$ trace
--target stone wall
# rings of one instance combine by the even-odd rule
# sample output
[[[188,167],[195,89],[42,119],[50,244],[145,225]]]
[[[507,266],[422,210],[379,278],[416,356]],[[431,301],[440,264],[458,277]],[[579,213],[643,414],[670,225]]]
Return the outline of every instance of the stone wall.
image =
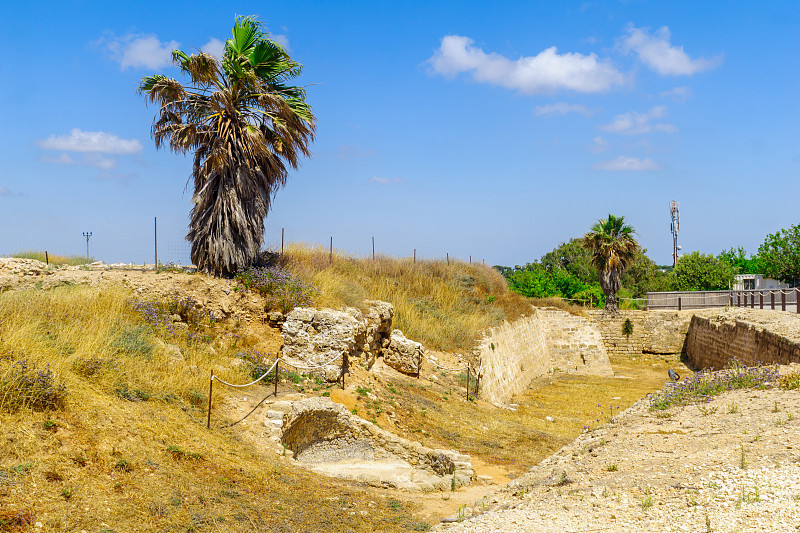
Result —
[[[588,312],[589,319],[598,329],[601,333],[605,347],[609,355],[623,356],[636,356],[643,353],[664,354],[678,354],[682,353],[691,318],[697,311],[646,311],[622,310],[613,315],[598,310]],[[633,330],[629,336],[623,333],[623,323],[628,319],[632,322]]]
[[[583,317],[577,317],[560,310],[535,308],[531,315],[511,323],[506,323],[487,332],[478,349],[482,364],[482,376],[480,382],[480,397],[498,406],[506,405],[513,396],[526,388],[534,378],[545,375],[555,368],[568,372],[597,375],[613,375],[599,331]]]
[[[686,354],[691,364],[697,368],[723,369],[731,359],[735,358],[748,365],[759,363],[768,363],[787,364],[800,361],[800,319],[797,315],[783,312],[740,309],[733,308],[726,311],[702,311],[693,316],[686,340]]]
[[[479,346],[482,374],[480,381],[480,398],[496,405],[503,405],[509,402],[512,396],[525,389],[535,377],[546,374],[551,369],[551,362],[545,334],[547,327],[546,321],[541,311],[536,308],[530,316],[524,317],[512,323],[507,322],[489,331]]]

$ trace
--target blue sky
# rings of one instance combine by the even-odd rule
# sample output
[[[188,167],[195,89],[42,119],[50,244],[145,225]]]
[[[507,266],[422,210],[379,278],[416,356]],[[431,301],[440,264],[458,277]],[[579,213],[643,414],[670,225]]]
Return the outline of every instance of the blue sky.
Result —
[[[78,255],[86,250],[82,232],[92,230],[91,254],[106,261],[152,262],[153,217],[158,217],[160,259],[189,253],[184,240],[192,191],[186,187],[191,159],[155,148],[148,133],[156,110],[135,93],[141,76],[158,73],[179,76],[169,63],[170,49],[217,51],[230,32],[236,14],[255,15],[305,68],[301,80],[318,120],[312,154],[277,195],[266,223],[266,244],[279,244],[282,227],[290,240],[327,244],[333,235],[335,248],[367,255],[374,235],[378,253],[434,258],[449,255],[511,266],[533,260],[610,213],[625,216],[656,263],[671,264],[669,201],[680,201],[682,250],[712,253],[738,245],[754,253],[767,234],[800,222],[798,177],[800,173],[800,5],[796,2],[340,2],[65,2],[5,3],[0,10],[0,43],[9,53],[1,64],[0,151],[0,254],[28,248]]]

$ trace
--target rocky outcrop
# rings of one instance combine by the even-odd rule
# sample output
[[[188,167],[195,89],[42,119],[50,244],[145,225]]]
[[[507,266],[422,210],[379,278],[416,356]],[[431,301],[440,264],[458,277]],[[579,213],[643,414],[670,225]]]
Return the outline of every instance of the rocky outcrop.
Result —
[[[296,308],[283,318],[281,326],[284,343],[282,354],[284,358],[299,367],[313,367],[325,365],[321,372],[330,382],[339,378],[343,365],[360,364],[368,368],[373,365],[377,357],[384,356],[388,365],[404,373],[416,375],[420,367],[423,350],[422,345],[405,338],[399,330],[392,331],[393,308],[390,303],[379,301],[367,301],[365,310],[347,308],[343,310],[303,308]]]
[[[450,450],[431,449],[399,437],[375,425],[352,414],[343,406],[323,397],[317,397],[292,402],[282,418],[282,442],[298,461],[314,466],[317,470],[383,487],[415,491],[450,490],[454,488],[471,484],[474,473],[469,456]]]
[[[418,375],[421,367],[423,352],[423,348],[421,343],[406,338],[400,330],[396,329],[391,332],[390,342],[384,352],[384,362],[389,366],[403,373],[411,375]]]

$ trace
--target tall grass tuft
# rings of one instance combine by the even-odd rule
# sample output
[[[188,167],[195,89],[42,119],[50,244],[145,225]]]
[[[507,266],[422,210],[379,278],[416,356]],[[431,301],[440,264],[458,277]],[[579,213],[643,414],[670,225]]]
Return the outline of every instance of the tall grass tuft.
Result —
[[[410,337],[431,348],[445,350],[470,350],[474,345],[478,334],[485,329],[516,318],[531,311],[531,305],[527,299],[508,290],[505,280],[497,270],[488,266],[457,261],[400,259],[381,256],[374,258],[360,258],[335,251],[332,262],[328,249],[294,244],[288,247],[282,257],[271,256],[268,261],[286,268],[296,276],[321,289],[314,303],[324,307],[365,307],[364,300],[375,299],[391,302],[395,310],[394,325]]]

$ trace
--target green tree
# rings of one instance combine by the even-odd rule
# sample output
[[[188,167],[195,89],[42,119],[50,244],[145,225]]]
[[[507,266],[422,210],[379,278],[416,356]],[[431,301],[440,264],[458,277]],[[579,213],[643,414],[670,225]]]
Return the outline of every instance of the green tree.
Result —
[[[721,251],[717,258],[727,262],[733,266],[736,274],[764,274],[764,263],[758,255],[747,257],[747,252],[743,247],[733,248]]]
[[[622,272],[634,261],[639,246],[633,236],[634,229],[625,223],[623,215],[619,217],[609,214],[606,220],[600,219],[584,237],[584,245],[591,252],[592,262],[599,274],[601,287],[606,297],[605,310],[615,313],[618,309],[616,294],[620,289]]]
[[[592,263],[592,257],[590,252],[584,247],[582,239],[577,238],[573,238],[566,242],[561,244],[553,250],[542,256],[540,263],[548,269],[560,268],[564,269],[586,284],[599,284],[599,279],[598,274]]]
[[[635,259],[625,271],[622,275],[621,284],[623,288],[628,290],[633,298],[642,298],[646,296],[647,292],[655,292],[668,290],[669,286],[669,276],[659,268],[646,254],[647,249],[639,249],[636,253]]]
[[[734,267],[726,261],[718,259],[711,254],[705,255],[695,251],[694,252],[681,256],[671,274],[673,290],[686,291],[713,290],[723,290],[729,288],[735,277]]]
[[[768,277],[797,285],[800,280],[800,224],[791,226],[787,229],[782,229],[775,233],[767,235],[764,242],[759,248],[758,254],[763,266],[763,273]]]
[[[152,133],[157,149],[165,144],[176,153],[194,152],[192,175],[194,182],[190,227],[187,238],[191,243],[191,259],[200,271],[227,277],[255,262],[263,242],[264,222],[275,194],[286,182],[289,167],[297,169],[301,156],[309,156],[308,144],[313,140],[314,117],[305,99],[305,89],[288,84],[300,74],[302,66],[291,58],[281,45],[269,39],[258,21],[251,17],[236,17],[231,38],[226,41],[221,62],[206,52],[189,55],[179,50],[173,51],[173,61],[190,80],[186,85],[162,75],[143,77],[138,90],[141,94],[160,106],[152,127]]]

